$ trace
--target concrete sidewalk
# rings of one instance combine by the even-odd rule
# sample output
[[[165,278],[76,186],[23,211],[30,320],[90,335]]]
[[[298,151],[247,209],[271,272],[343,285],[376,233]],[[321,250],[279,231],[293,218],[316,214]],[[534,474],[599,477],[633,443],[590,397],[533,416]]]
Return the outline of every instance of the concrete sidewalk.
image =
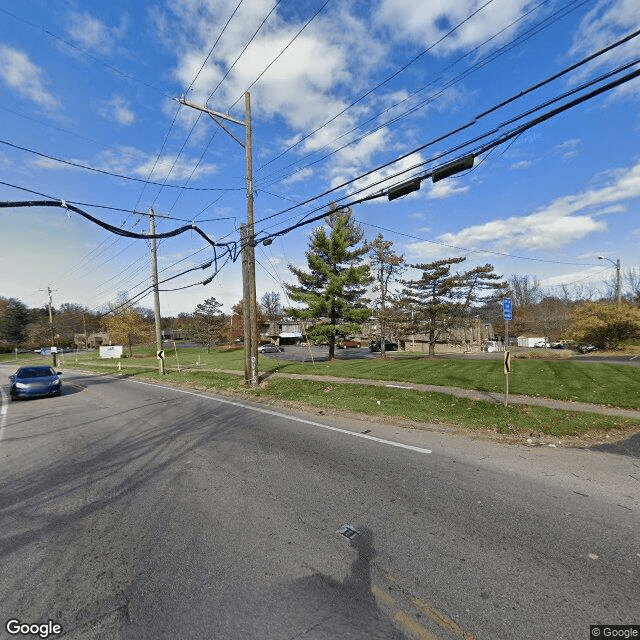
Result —
[[[261,381],[267,381],[271,378],[285,378],[344,384],[357,384],[415,390],[425,392],[433,392],[442,393],[464,398],[493,402],[495,404],[504,404],[504,393],[479,391],[445,386],[420,384],[404,382],[349,378],[332,376],[323,376],[308,374],[289,374],[276,372],[263,375]],[[509,394],[508,399],[508,404],[531,405],[570,411],[589,412],[615,416],[636,418],[640,421],[640,410],[618,408],[605,405],[558,400],[544,397]],[[233,373],[243,375],[242,372],[224,370],[219,370],[220,373]]]

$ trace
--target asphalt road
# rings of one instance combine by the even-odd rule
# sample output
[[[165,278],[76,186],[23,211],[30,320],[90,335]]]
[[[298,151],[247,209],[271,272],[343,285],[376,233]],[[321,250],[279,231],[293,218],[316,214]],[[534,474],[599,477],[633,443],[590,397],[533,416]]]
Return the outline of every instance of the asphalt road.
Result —
[[[592,451],[511,446],[322,415],[285,412],[277,407],[109,377],[66,372],[63,396],[56,398],[4,404],[0,416],[0,637],[12,637],[3,626],[8,619],[62,625],[64,639],[242,639],[272,640],[356,638],[576,640],[589,637],[589,624],[640,624],[640,462],[634,457]],[[338,532],[344,524],[358,531],[350,538]],[[0,378],[5,382],[8,368],[0,368]]]

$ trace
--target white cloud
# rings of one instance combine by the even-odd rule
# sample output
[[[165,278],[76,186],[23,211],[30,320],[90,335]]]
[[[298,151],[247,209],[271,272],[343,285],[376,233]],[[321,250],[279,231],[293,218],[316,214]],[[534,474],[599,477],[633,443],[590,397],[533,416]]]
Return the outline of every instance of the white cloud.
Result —
[[[600,177],[600,181],[606,181],[605,186],[587,190],[578,194],[561,197],[532,214],[494,220],[478,225],[473,225],[455,233],[446,233],[437,238],[438,242],[468,250],[488,249],[509,250],[536,250],[557,249],[597,232],[606,230],[606,223],[602,220],[602,216],[620,213],[623,201],[640,197],[640,162],[631,168],[609,172]],[[417,242],[409,244],[407,248],[410,253],[421,256],[432,255],[440,250],[430,243]]]
[[[369,88],[369,72],[379,70],[379,63],[385,63],[385,46],[371,32],[367,17],[362,18],[348,13],[352,7],[346,3],[331,5],[321,13],[292,41],[312,14],[300,8],[277,8],[238,59],[241,52],[273,5],[272,0],[245,0],[203,68],[202,64],[237,2],[223,1],[203,5],[192,0],[185,0],[167,10],[176,13],[172,38],[166,33],[167,48],[178,53],[174,75],[185,89],[191,87],[186,98],[202,105],[212,93],[211,108],[226,112],[230,107],[239,117],[243,116],[243,92],[251,85],[252,119],[278,118],[285,126],[289,134],[280,139],[285,146],[298,142],[296,151],[302,154],[334,150],[345,142],[344,136],[354,129],[359,117],[370,112],[368,101],[350,107],[349,98]],[[387,145],[383,135],[377,135],[360,142],[339,161],[340,166],[361,168],[362,164],[376,149],[375,144]],[[163,31],[167,22],[159,14],[155,22]],[[302,14],[300,18],[292,18],[291,12]],[[342,26],[336,31],[336,23]]]
[[[469,190],[469,186],[457,186],[457,182],[454,178],[450,178],[434,183],[429,182],[429,186],[428,197],[432,199],[442,199],[450,197],[457,194],[465,193]]]
[[[596,4],[582,19],[576,31],[572,47],[568,54],[573,56],[580,57],[590,54],[613,43],[637,28],[639,7],[637,0],[599,0]],[[574,84],[580,82],[597,68],[602,67],[610,68],[640,54],[640,39],[636,37],[626,43],[599,57],[584,67],[582,71],[578,70],[572,77]],[[640,93],[640,82],[636,79],[620,87],[613,92],[611,100],[623,95]]]
[[[71,12],[69,16],[69,24],[67,28],[67,33],[71,40],[77,44],[83,49],[101,55],[110,55],[114,50],[118,39],[122,37],[125,31],[126,18],[123,18],[122,25],[115,27],[111,27],[107,25],[101,20],[91,15],[88,11],[82,13]]]
[[[202,176],[216,173],[218,169],[215,164],[205,163],[200,163],[194,172],[197,158],[184,157],[176,161],[175,156],[166,155],[158,158],[155,154],[150,154],[133,147],[121,147],[110,149],[104,152],[96,159],[89,160],[77,158],[70,159],[75,163],[99,168],[112,173],[137,177],[157,182],[165,180],[171,181],[184,180],[188,178],[195,179]],[[83,169],[69,165],[50,159],[38,157],[33,163],[38,168],[50,170],[83,171]]]
[[[281,180],[281,184],[285,185],[289,185],[297,183],[306,180],[312,176],[314,172],[310,167],[306,167],[297,171],[287,178]]]
[[[183,157],[177,160],[174,155],[166,155],[158,157],[154,154],[149,154],[133,148],[120,148],[117,152],[109,151],[104,154],[101,159],[102,166],[113,172],[129,175],[133,175],[154,181],[173,180],[183,180],[189,178],[196,179],[202,176],[217,173],[217,166],[213,164],[201,163],[195,171],[194,170],[197,160],[193,158]]]
[[[529,160],[521,160],[523,161],[518,161],[513,163],[510,168],[514,170],[519,170],[526,169],[530,167],[534,164],[534,162]]]
[[[577,156],[579,152],[579,148],[581,141],[580,139],[572,139],[564,142],[557,146],[556,150],[564,160],[568,160],[572,159]]]
[[[135,115],[127,101],[122,96],[115,96],[99,109],[99,113],[106,119],[124,126],[132,125],[135,121]]]
[[[534,3],[529,0],[496,0],[485,8],[480,9],[485,2],[481,0],[459,0],[455,2],[444,0],[433,0],[427,3],[410,0],[382,0],[379,8],[376,12],[376,22],[387,27],[394,38],[401,41],[409,39],[426,46],[436,45],[430,52],[435,55],[443,55],[459,50],[467,50],[477,46],[503,29],[502,33],[492,41],[492,46],[497,46],[513,35],[515,27],[506,28],[523,15]],[[452,34],[447,35],[456,25],[460,25]],[[476,11],[479,11],[465,23],[464,21]]]
[[[60,106],[57,99],[45,89],[46,81],[42,69],[34,64],[24,52],[8,46],[0,45],[0,76],[6,84],[37,104],[52,111]]]

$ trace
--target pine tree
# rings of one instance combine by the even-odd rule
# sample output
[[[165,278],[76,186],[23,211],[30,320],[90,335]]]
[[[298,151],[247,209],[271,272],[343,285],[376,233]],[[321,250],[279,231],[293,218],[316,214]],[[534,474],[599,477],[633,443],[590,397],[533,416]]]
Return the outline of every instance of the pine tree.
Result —
[[[465,257],[445,259],[426,264],[411,264],[412,268],[423,271],[422,277],[418,280],[408,281],[401,281],[405,288],[402,292],[402,302],[406,309],[412,312],[413,322],[412,332],[426,332],[429,336],[429,355],[433,356],[435,352],[435,344],[440,335],[447,332],[459,314],[462,305],[456,300],[462,283],[462,276],[451,273],[451,267],[464,261]]]
[[[371,315],[367,305],[369,301],[364,296],[367,287],[372,281],[369,265],[363,262],[367,247],[362,243],[364,232],[352,219],[351,209],[339,210],[332,204],[325,220],[329,233],[324,226],[313,229],[306,254],[308,271],[289,265],[291,271],[298,279],[299,285],[285,284],[290,300],[304,304],[303,308],[291,308],[286,311],[299,319],[327,319],[307,329],[307,335],[315,341],[327,341],[329,345],[329,357],[334,358],[336,337],[361,331],[361,324]]]

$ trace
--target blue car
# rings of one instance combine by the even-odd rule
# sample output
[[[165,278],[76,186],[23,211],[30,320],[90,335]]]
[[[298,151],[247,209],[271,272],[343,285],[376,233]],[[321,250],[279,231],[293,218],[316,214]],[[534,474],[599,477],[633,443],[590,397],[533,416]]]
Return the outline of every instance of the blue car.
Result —
[[[60,377],[63,372],[57,372],[50,366],[39,365],[19,368],[16,373],[9,376],[11,382],[10,393],[10,398],[14,400],[22,398],[45,396],[60,396],[62,387]]]

